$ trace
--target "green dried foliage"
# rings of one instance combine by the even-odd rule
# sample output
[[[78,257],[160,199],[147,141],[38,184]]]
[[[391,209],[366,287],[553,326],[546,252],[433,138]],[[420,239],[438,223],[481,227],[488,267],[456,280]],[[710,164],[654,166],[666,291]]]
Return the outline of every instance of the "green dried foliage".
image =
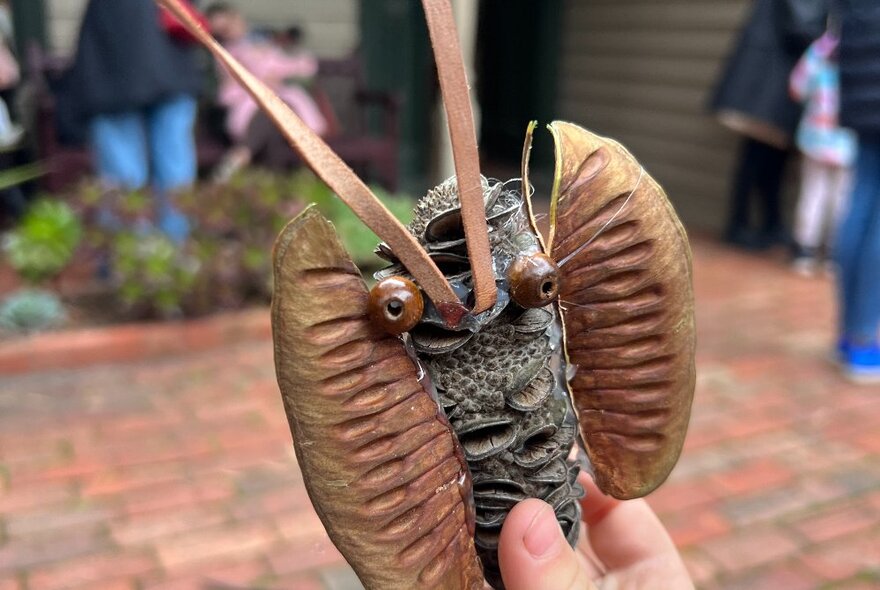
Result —
[[[82,237],[82,227],[76,214],[67,203],[46,199],[33,203],[17,227],[6,236],[3,242],[3,249],[11,265],[26,282],[33,284],[39,284],[56,276],[70,261]]]
[[[66,321],[66,315],[63,305],[56,294],[42,290],[26,289],[14,293],[6,298],[0,305],[0,328],[14,332],[33,332],[58,327]]]

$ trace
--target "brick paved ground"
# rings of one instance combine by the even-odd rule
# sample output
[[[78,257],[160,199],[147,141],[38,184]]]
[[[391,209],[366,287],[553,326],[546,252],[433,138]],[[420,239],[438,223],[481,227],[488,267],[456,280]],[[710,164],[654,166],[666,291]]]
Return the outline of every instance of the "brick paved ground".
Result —
[[[348,589],[359,586],[325,535],[305,495],[292,453],[273,376],[270,346],[266,342],[231,346],[176,359],[10,378],[0,384],[0,590],[208,588]],[[683,457],[669,483],[651,501],[676,538],[700,587],[734,589],[867,588],[880,586],[880,389],[853,386],[840,379],[827,359],[833,317],[829,282],[794,277],[777,263],[756,260],[701,242],[696,256],[699,333],[699,383],[693,421]]]

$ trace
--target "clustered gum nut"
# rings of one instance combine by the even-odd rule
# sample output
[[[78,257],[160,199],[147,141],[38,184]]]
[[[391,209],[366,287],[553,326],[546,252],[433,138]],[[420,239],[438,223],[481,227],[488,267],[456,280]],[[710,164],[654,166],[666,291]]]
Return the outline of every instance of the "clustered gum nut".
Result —
[[[402,334],[414,328],[421,318],[424,310],[424,302],[419,288],[411,281],[405,278],[396,276],[383,279],[371,288],[369,298],[369,313],[373,323],[388,333],[394,335]]]
[[[559,269],[557,265],[550,257],[543,253],[535,253],[530,255],[517,257],[511,265],[508,272],[508,279],[510,286],[510,293],[514,301],[523,308],[534,308],[543,307],[556,300],[559,290]]]

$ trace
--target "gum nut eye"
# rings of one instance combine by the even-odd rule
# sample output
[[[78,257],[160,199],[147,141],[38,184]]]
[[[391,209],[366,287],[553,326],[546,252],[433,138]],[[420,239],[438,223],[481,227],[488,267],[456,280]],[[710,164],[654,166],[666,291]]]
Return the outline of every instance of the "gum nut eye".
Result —
[[[557,265],[548,255],[541,253],[536,253],[530,255],[520,256],[512,263],[508,272],[508,278],[510,286],[510,295],[517,304],[525,308],[534,308],[546,306],[556,300],[559,290],[559,270]]]
[[[399,335],[412,329],[420,320],[424,310],[424,302],[419,288],[410,280],[400,277],[389,277],[380,281],[371,288],[369,299],[369,313],[373,322],[387,332],[394,335]]]

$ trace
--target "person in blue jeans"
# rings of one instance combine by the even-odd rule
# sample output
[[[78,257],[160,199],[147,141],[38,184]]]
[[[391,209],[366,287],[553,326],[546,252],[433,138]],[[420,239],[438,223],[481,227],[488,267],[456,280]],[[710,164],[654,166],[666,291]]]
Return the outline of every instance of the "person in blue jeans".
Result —
[[[159,228],[176,241],[184,241],[190,228],[185,217],[172,206],[171,199],[173,192],[194,183],[197,168],[193,138],[193,128],[197,107],[195,99],[187,94],[167,99],[138,111],[100,115],[93,118],[90,125],[90,139],[99,176],[108,186],[131,190],[143,188],[149,184],[153,189],[156,222]]]
[[[880,3],[861,0],[839,0],[841,27],[840,61],[841,81],[841,124],[855,130],[859,137],[860,150],[855,169],[855,180],[849,209],[838,232],[835,257],[839,266],[839,291],[841,318],[841,336],[839,347],[845,370],[851,378],[861,381],[880,381],[880,242]]]
[[[93,152],[97,174],[107,189],[135,190],[150,187],[154,196],[154,219],[157,226],[175,241],[182,241],[188,236],[189,222],[172,204],[175,192],[195,182],[197,167],[193,131],[201,82],[194,45],[173,37],[161,24],[159,9],[153,0],[90,0],[81,25],[75,59],[65,78],[59,98],[59,117],[62,136],[88,142]]]

